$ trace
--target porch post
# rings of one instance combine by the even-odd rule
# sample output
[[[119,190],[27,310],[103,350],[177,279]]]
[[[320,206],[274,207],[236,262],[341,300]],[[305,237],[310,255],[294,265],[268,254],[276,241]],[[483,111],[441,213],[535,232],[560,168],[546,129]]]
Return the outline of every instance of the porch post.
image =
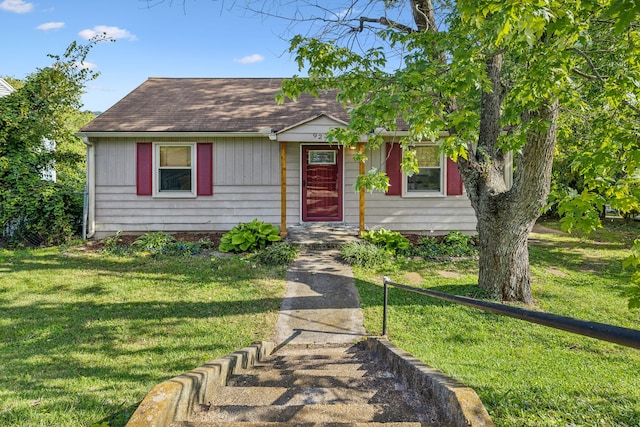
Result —
[[[287,234],[286,221],[286,210],[287,206],[286,199],[286,142],[280,141],[280,153],[281,175],[281,223],[280,230],[281,228],[280,236],[284,238]]]
[[[359,195],[359,232],[362,233],[365,229],[365,189],[361,187]],[[364,176],[365,170],[365,164],[363,160],[361,160],[359,166],[359,174]],[[365,144],[362,142],[358,143],[358,148],[359,152],[364,153],[365,148]]]

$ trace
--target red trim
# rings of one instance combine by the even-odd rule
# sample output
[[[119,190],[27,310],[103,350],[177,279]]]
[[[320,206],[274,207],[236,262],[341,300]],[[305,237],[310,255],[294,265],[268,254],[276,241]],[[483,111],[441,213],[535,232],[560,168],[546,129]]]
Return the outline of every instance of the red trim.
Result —
[[[137,195],[152,195],[152,175],[153,177],[152,154],[153,148],[152,143],[147,142],[136,143],[136,181]]]
[[[386,173],[389,178],[389,183],[390,185],[386,192],[386,195],[402,195],[402,175],[401,171],[402,149],[401,145],[397,143],[386,143]]]
[[[209,196],[213,194],[213,172],[212,168],[213,164],[213,152],[212,143],[197,143],[197,189],[197,196]]]
[[[463,195],[463,181],[456,162],[449,158],[447,158],[447,195]]]
[[[343,217],[343,151],[342,147],[331,147],[327,145],[315,146],[303,145],[302,154],[302,180],[301,184],[302,202],[302,217],[303,221],[342,221]],[[310,176],[308,165],[308,150],[332,150],[336,151],[336,183],[322,182],[322,178],[326,178],[326,176],[320,177],[321,185],[329,185],[337,190],[337,197],[334,198],[336,204],[327,203],[322,206],[326,211],[327,215],[314,215],[315,213],[309,213],[308,202],[317,203],[329,202],[329,199],[324,199],[315,195],[309,196],[308,189],[308,185],[314,185],[316,177]]]

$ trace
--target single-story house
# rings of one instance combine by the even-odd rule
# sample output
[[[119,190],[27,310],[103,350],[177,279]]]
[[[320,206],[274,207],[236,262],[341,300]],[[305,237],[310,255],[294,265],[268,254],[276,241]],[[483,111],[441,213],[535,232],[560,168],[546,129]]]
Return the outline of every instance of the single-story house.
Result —
[[[474,233],[476,225],[475,215],[465,194],[456,163],[438,153],[435,143],[420,144],[417,149],[421,172],[409,177],[400,172],[401,148],[396,141],[407,129],[384,134],[386,144],[376,150],[367,150],[367,167],[376,167],[388,174],[391,184],[388,193],[355,191],[354,182],[365,166],[352,157],[362,147],[343,147],[326,143],[328,129],[345,125],[349,119],[348,113],[333,95],[307,96],[279,105],[274,101],[283,79],[271,78],[150,78],[121,100],[81,129],[79,133],[87,145],[87,177],[89,197],[88,237],[103,238],[121,230],[125,233],[165,232],[210,232],[227,231],[239,223],[257,219],[280,226],[285,233],[287,226],[321,222],[371,229],[382,227],[402,232],[443,234],[453,230]]]

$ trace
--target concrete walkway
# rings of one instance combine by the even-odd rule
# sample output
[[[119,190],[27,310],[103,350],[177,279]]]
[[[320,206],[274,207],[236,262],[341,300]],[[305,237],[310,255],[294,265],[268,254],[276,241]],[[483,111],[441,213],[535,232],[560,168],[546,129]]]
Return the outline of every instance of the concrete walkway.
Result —
[[[321,249],[317,250],[306,248],[290,266],[287,272],[287,289],[277,321],[275,339],[279,345],[292,344],[339,344],[354,343],[366,335],[363,323],[363,316],[351,267],[338,261],[338,249]]]

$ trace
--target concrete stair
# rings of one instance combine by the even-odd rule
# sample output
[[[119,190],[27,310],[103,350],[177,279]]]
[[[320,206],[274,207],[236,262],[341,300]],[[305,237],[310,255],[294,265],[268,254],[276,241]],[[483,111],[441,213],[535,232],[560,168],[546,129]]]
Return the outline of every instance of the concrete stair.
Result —
[[[383,360],[378,359],[362,343],[354,345],[285,346],[244,372],[230,376],[225,386],[218,386],[211,392],[208,403],[197,405],[187,421],[173,422],[172,427],[252,426],[391,426],[441,426],[449,424],[439,422],[436,409],[425,403],[423,398],[408,388],[391,373]]]

